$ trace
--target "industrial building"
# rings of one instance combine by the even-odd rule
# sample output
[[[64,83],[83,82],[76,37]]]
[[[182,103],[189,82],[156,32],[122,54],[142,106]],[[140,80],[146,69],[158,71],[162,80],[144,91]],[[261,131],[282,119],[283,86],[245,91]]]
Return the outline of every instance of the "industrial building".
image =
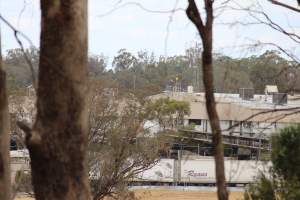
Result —
[[[300,123],[300,95],[290,95],[283,93],[279,93],[276,86],[266,86],[265,94],[254,94],[254,90],[250,88],[241,88],[237,94],[219,93],[215,93],[215,97],[217,105],[217,111],[219,116],[223,139],[223,143],[231,147],[243,148],[253,150],[257,152],[261,150],[271,151],[271,146],[270,139],[273,134],[277,133],[280,129],[290,125]],[[188,130],[182,129],[183,134],[179,136],[175,135],[169,135],[175,137],[179,137],[183,141],[182,139],[193,140],[197,142],[211,143],[212,138],[210,126],[205,103],[205,93],[197,93],[193,92],[193,88],[189,86],[187,92],[178,92],[168,91],[149,97],[152,99],[167,98],[189,102],[191,111],[190,115],[185,116],[182,125],[193,125],[193,130]],[[157,132],[160,128],[157,124],[156,130]]]
[[[227,148],[232,150],[236,156],[245,153],[250,155],[244,158],[231,156],[232,154],[226,154],[225,148],[225,172],[228,184],[231,185],[247,184],[253,181],[261,171],[267,173],[270,166],[270,162],[265,162],[252,159],[259,157],[256,155],[262,151],[267,152],[271,150],[271,145],[270,140],[271,136],[283,128],[289,125],[300,123],[300,96],[296,95],[291,96],[283,93],[279,93],[276,86],[266,86],[265,94],[254,94],[254,90],[250,88],[241,88],[237,94],[214,93],[215,95],[223,138],[223,142]],[[132,184],[151,185],[161,184],[172,185],[215,185],[215,174],[214,170],[215,166],[211,151],[212,145],[211,146],[212,135],[205,105],[205,93],[194,93],[190,86],[186,92],[175,91],[165,92],[149,97],[154,100],[162,98],[167,98],[189,102],[191,111],[189,115],[185,116],[180,130],[181,134],[177,135],[170,133],[172,149],[169,156],[163,158],[153,167],[139,174],[132,182]],[[22,155],[17,151],[11,151],[12,164],[15,171],[28,166],[29,157]],[[150,125],[155,133],[161,129],[157,123],[153,122]],[[189,125],[193,125],[193,129],[183,129]],[[17,109],[17,105],[10,110]],[[27,162],[22,161],[25,157]],[[31,100],[28,104],[32,105]],[[21,162],[26,165],[20,165]],[[24,113],[28,113],[27,109]]]

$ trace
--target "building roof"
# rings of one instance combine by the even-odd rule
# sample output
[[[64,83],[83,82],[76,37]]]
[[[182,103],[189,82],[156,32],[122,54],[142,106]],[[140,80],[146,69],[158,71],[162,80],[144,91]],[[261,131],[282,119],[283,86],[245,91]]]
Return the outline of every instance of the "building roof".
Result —
[[[235,94],[215,93],[215,97],[217,104],[217,109],[219,116],[220,120],[244,121],[267,122],[297,123],[300,123],[300,96],[288,96],[288,103],[283,105],[276,105],[272,103],[272,95],[254,95],[254,98],[251,100],[242,100],[239,96],[239,94]],[[205,93],[187,93],[183,92],[177,93],[171,92],[162,93],[149,97],[153,99],[165,98],[169,98],[177,100],[186,101],[190,103],[191,113],[189,116],[186,116],[187,119],[209,119],[206,112],[205,101]]]

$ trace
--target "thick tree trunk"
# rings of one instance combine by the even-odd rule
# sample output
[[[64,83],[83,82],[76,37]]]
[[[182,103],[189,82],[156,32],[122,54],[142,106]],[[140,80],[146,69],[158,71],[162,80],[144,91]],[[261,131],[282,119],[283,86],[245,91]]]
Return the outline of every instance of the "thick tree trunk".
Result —
[[[1,35],[0,37],[0,200],[10,200],[11,198],[11,184],[10,163],[9,150],[10,146],[9,125],[9,119],[8,102],[6,90],[6,75],[2,67],[1,43]]]
[[[216,180],[217,184],[218,194],[218,200],[228,200],[228,193],[226,187],[226,183],[224,165],[224,156],[222,140],[222,136],[218,114],[216,108],[216,104],[214,94],[213,66],[213,58],[212,54],[213,44],[213,0],[204,0],[206,16],[206,20],[205,24],[202,20],[201,15],[194,0],[188,0],[189,5],[186,11],[188,18],[193,22],[197,29],[201,37],[203,49],[202,56],[202,60],[203,80],[205,92],[206,106],[207,112],[210,122],[212,132],[213,136],[213,143],[214,151]]]
[[[39,79],[37,97],[37,116],[32,131],[28,131],[27,143],[30,153],[31,161],[32,177],[35,195],[37,200],[76,200],[91,199],[86,168],[85,158],[86,154],[87,132],[86,86],[87,80],[87,0],[41,0],[41,12],[42,16],[41,25],[40,52]]]

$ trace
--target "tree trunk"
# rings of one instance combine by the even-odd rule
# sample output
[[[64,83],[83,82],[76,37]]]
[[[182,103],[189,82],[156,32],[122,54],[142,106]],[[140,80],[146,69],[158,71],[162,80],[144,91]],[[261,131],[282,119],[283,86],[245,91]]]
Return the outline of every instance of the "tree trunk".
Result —
[[[28,131],[27,141],[26,141],[30,154],[31,159],[32,179],[35,195],[37,200],[76,200],[91,199],[86,166],[87,123],[86,94],[87,90],[86,86],[87,82],[87,0],[41,0],[41,13],[42,17],[41,22],[40,57],[37,98],[37,116],[32,131]]]
[[[214,94],[213,66],[213,58],[212,54],[213,40],[213,0],[204,0],[206,16],[206,20],[205,24],[202,20],[201,15],[194,0],[188,0],[189,4],[186,12],[189,19],[193,22],[197,29],[201,37],[203,49],[202,56],[202,60],[203,80],[205,92],[206,105],[207,113],[209,118],[212,131],[215,163],[215,167],[216,179],[218,191],[218,200],[228,200],[228,193],[226,188],[226,184],[224,168],[224,156],[222,140],[222,135],[219,120],[218,114],[216,108],[216,104]]]
[[[206,107],[208,115],[210,122],[213,138],[212,137],[214,150],[215,165],[215,169],[216,177],[218,192],[218,200],[228,200],[228,194],[226,189],[226,185],[224,169],[224,157],[221,131],[218,114],[216,108],[216,104],[214,96],[213,72],[212,55],[212,51],[208,51],[204,49],[202,56],[202,61],[203,79],[205,91]],[[208,42],[212,44],[211,40],[210,38],[207,38]]]
[[[10,165],[10,161],[9,150],[10,146],[9,125],[9,119],[8,102],[6,88],[6,75],[2,67],[1,36],[0,34],[0,200],[10,200],[11,198],[11,182]]]

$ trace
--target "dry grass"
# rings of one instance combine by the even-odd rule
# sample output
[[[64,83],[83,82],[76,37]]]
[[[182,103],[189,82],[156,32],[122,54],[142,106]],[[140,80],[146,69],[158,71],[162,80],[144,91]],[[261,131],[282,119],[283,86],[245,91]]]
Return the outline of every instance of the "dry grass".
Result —
[[[141,200],[217,200],[217,196],[215,192],[195,191],[188,191],[168,190],[148,190],[144,189],[146,190],[136,190],[135,193],[137,197]],[[242,200],[243,198],[243,193],[241,192],[232,192],[231,191],[229,200]],[[15,200],[34,200],[31,198],[26,198],[18,198]]]
[[[15,198],[15,200],[33,200],[33,198],[27,197],[19,197]]]
[[[141,200],[203,200],[217,200],[217,197],[216,192],[193,191],[187,191],[167,190],[137,190],[135,193],[137,197]],[[229,200],[242,200],[243,198],[243,193],[241,192],[232,192],[231,191]]]

